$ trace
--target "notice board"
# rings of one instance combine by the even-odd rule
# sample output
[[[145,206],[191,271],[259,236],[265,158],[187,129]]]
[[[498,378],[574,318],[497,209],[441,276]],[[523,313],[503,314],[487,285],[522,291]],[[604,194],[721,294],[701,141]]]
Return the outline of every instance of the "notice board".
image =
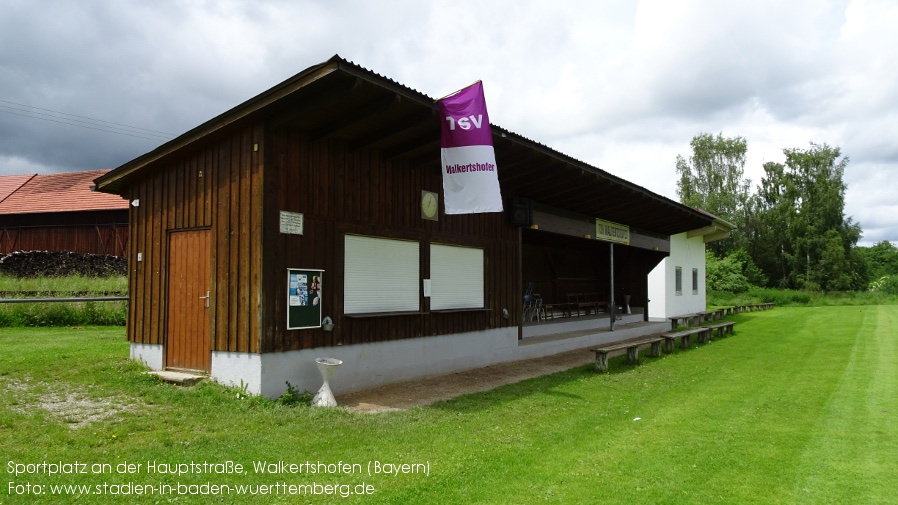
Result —
[[[287,330],[295,329],[320,328],[322,317],[322,283],[324,269],[288,269],[287,318]]]

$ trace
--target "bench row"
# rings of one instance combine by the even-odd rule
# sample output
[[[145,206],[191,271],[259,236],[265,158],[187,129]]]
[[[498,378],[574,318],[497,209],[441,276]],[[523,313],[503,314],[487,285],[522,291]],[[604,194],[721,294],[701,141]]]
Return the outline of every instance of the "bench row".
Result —
[[[765,302],[767,303],[752,304],[729,307],[726,309],[731,309],[733,313],[746,312],[750,312],[760,310],[768,310],[774,307],[774,302]]]
[[[711,321],[716,321],[721,319],[725,316],[745,312],[752,312],[758,310],[768,310],[774,307],[774,303],[759,303],[761,304],[741,305],[720,308],[713,310],[668,317],[671,322],[671,331],[679,327],[682,320],[683,326],[699,326],[703,323]]]
[[[661,353],[661,343],[665,343],[665,352],[673,353],[675,341],[680,338],[680,348],[687,349],[691,347],[690,339],[693,335],[697,335],[699,343],[704,343],[711,339],[712,333],[716,331],[718,337],[722,337],[725,333],[733,334],[734,323],[728,321],[677,332],[669,332],[613,343],[589,350],[595,353],[595,368],[597,372],[606,372],[608,368],[608,355],[613,352],[626,349],[628,364],[638,364],[638,357],[639,347],[650,346],[652,357],[659,357]]]

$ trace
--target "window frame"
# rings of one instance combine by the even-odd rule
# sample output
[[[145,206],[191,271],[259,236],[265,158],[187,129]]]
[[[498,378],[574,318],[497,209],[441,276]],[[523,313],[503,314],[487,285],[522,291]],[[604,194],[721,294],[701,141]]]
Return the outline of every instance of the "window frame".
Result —
[[[683,293],[682,286],[682,266],[675,266],[675,294],[680,297]]]

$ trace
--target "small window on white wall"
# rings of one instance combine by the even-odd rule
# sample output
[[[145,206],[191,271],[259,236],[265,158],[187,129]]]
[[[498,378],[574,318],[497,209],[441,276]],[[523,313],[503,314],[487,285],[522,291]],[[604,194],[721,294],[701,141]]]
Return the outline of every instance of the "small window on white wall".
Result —
[[[430,306],[431,310],[440,310],[484,307],[484,256],[483,249],[479,248],[432,244],[430,250],[430,265],[431,287]]]
[[[698,294],[698,269],[693,267],[692,272],[692,291],[693,295]]]
[[[682,267],[678,266],[675,269],[675,287],[676,295],[682,295]]]
[[[416,311],[420,310],[419,303],[420,270],[419,265],[419,242],[361,236],[345,235],[344,291],[344,313],[351,314]]]

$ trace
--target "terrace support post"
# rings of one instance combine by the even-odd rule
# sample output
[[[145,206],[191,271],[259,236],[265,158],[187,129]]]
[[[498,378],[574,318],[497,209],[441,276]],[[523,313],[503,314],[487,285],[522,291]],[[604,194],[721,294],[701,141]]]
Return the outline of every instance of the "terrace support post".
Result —
[[[614,331],[615,313],[614,284],[614,242],[609,243],[610,249],[610,298],[609,296],[610,304],[610,331]]]

